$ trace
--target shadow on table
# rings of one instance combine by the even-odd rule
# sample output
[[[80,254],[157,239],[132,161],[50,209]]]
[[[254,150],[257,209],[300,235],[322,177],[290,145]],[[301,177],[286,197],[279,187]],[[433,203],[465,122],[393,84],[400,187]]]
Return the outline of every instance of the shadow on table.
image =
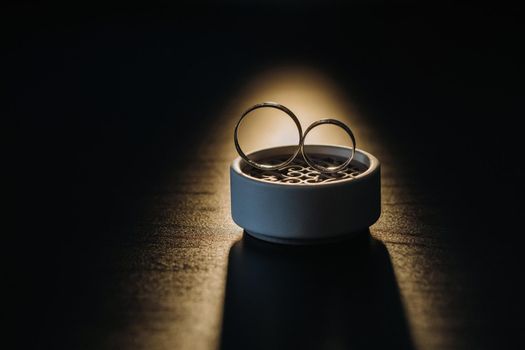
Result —
[[[263,242],[244,234],[243,239],[235,243],[230,250],[221,344],[221,349],[294,349],[301,348],[327,349],[372,348],[407,349],[413,348],[390,259],[385,247],[382,243],[370,237],[367,231],[350,241],[331,245],[304,247],[282,246]]]

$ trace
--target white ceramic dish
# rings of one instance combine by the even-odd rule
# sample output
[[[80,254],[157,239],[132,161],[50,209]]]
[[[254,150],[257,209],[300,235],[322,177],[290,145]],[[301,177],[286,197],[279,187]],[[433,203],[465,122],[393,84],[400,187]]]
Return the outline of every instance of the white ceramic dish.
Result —
[[[308,167],[299,158],[282,170],[271,172],[258,170],[250,166],[239,157],[234,160],[230,167],[231,209],[233,220],[249,234],[267,241],[289,244],[309,244],[346,238],[364,230],[376,222],[381,213],[380,182],[380,163],[373,155],[358,149],[351,164],[343,173],[339,173],[335,177],[322,175]],[[314,154],[318,160],[333,164],[348,157],[350,149],[345,147],[324,145],[307,145],[307,154]],[[257,151],[249,155],[250,159],[266,161],[289,157],[296,146],[284,146]]]

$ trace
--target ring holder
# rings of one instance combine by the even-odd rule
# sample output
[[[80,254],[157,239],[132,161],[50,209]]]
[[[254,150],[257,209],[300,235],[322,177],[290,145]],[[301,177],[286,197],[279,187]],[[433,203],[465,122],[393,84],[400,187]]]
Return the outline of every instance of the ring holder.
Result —
[[[243,114],[236,127],[234,139],[239,155],[230,166],[231,206],[233,220],[249,234],[265,241],[288,244],[311,244],[342,239],[352,236],[366,229],[378,220],[381,212],[380,199],[380,163],[372,154],[355,148],[355,139],[350,129],[342,122],[332,119],[321,120],[313,124],[301,135],[300,123],[296,122],[301,136],[299,144],[265,149],[247,155],[243,153],[238,143],[237,135],[239,124],[246,115],[255,109],[269,106],[285,111],[289,116],[294,114],[285,107],[274,103],[264,103],[253,107]],[[331,145],[305,145],[304,140],[307,133],[314,127],[322,124],[334,124],[345,129],[352,140],[353,148]]]

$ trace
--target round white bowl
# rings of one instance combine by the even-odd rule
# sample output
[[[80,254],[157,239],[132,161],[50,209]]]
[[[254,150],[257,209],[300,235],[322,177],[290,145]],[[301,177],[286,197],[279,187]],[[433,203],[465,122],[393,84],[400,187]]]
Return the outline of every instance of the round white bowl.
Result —
[[[239,157],[234,160],[230,168],[231,202],[232,219],[249,234],[257,238],[272,242],[290,244],[309,244],[346,238],[367,229],[379,218],[381,212],[380,181],[380,163],[374,156],[358,148],[350,166],[359,168],[360,172],[353,173],[351,177],[318,183],[289,183],[273,180],[268,180],[252,174],[254,169]],[[342,146],[316,145],[309,145],[305,148],[309,154],[343,159],[349,155],[350,149]],[[291,154],[296,146],[283,146],[255,152],[247,156],[257,161]]]

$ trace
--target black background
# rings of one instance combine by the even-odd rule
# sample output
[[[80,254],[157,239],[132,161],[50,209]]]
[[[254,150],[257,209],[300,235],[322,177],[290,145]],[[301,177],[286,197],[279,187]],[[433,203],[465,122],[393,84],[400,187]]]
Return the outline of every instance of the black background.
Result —
[[[461,239],[474,259],[484,255],[489,261],[490,270],[471,273],[489,276],[491,288],[486,294],[513,301],[504,307],[521,310],[520,284],[523,201],[522,141],[523,133],[518,124],[523,115],[523,60],[519,54],[523,40],[520,12],[504,5],[492,6],[456,5],[445,1],[424,6],[412,3],[360,2],[227,2],[59,3],[21,2],[10,5],[4,10],[3,81],[6,86],[7,103],[2,109],[7,156],[4,171],[13,176],[14,186],[5,182],[6,193],[15,192],[8,206],[17,210],[7,221],[13,221],[14,229],[4,230],[4,248],[12,300],[7,306],[19,331],[39,319],[53,325],[54,317],[73,308],[61,302],[58,280],[70,274],[73,285],[78,270],[90,272],[87,260],[78,257],[111,253],[111,245],[118,245],[119,237],[108,238],[96,228],[106,224],[115,211],[125,211],[131,205],[115,194],[132,184],[136,191],[146,191],[160,178],[168,164],[189,159],[192,150],[185,147],[239,86],[244,76],[281,62],[305,62],[331,73],[365,106],[366,115],[381,125],[390,143],[399,149],[399,157],[418,165],[421,185],[433,188],[449,218],[468,228]],[[502,313],[496,315],[511,327],[516,321]],[[99,241],[111,242],[101,248]]]

